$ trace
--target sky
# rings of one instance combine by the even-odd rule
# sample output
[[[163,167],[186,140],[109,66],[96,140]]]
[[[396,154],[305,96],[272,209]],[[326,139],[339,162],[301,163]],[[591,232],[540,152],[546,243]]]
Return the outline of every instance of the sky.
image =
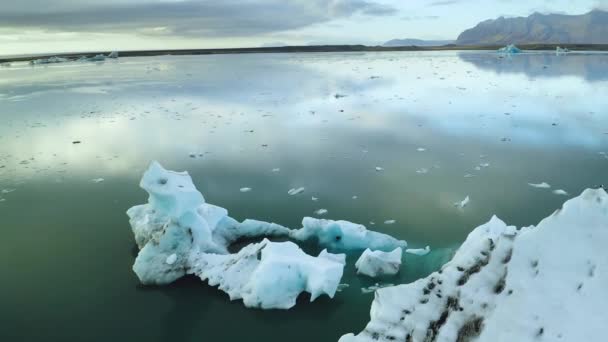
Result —
[[[483,20],[506,16],[526,16],[535,12],[550,13],[582,14],[596,8],[608,9],[608,0],[17,0],[3,0],[0,9],[0,55],[14,55],[44,53],[128,50],[245,47],[288,45],[353,44],[380,45],[389,40],[397,38],[442,39],[449,40],[456,39],[459,33]]]

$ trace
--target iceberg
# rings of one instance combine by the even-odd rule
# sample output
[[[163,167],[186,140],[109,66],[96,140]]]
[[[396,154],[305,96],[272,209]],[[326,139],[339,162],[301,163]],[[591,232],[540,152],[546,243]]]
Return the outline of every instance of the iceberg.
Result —
[[[290,238],[297,241],[314,240],[327,248],[341,250],[362,250],[366,249],[391,251],[399,247],[406,247],[407,243],[378,232],[368,231],[364,226],[346,221],[321,220],[308,217],[303,219],[302,228],[295,230],[273,223],[249,219],[239,222],[229,216],[226,209],[206,203],[204,196],[197,190],[188,172],[177,172],[166,170],[157,162],[152,162],[140,181],[140,187],[148,192],[148,203],[131,207],[127,213],[139,252],[132,267],[142,284],[157,285],[168,284],[187,274],[192,274],[227,293],[231,299],[243,299],[244,306],[265,309],[287,309],[292,307],[301,292],[310,292],[312,301],[322,294],[333,297],[340,283],[345,263],[345,255],[328,253],[325,249],[317,258],[306,254],[293,242],[271,242],[265,238],[272,237]],[[228,247],[240,240],[263,238],[262,242],[248,245],[235,254],[229,254]]]
[[[605,289],[608,279],[608,261],[605,250],[608,239],[608,195],[602,188],[586,190],[579,196],[566,202],[561,209],[534,226],[517,229],[494,217],[487,223],[473,230],[451,260],[441,270],[410,284],[383,288],[376,291],[371,310],[371,321],[359,335],[349,334],[343,336],[339,342],[397,341],[536,341],[540,340],[587,341],[604,341],[608,314],[603,303],[608,303],[608,293]]]
[[[369,249],[373,251],[378,250],[388,252],[400,247],[407,248],[407,242],[402,240],[398,240],[386,234],[368,230],[365,226],[347,221],[337,221],[305,217],[302,222],[303,228],[290,231],[290,237],[295,240],[302,241],[316,240],[318,244],[331,250],[362,250]]]
[[[515,54],[520,53],[523,51],[513,44],[510,44],[498,50],[499,53],[511,54]]]
[[[556,55],[559,55],[568,53],[571,51],[567,48],[562,48],[558,46],[556,48]]]
[[[119,57],[119,53],[117,51],[113,51],[106,57],[112,59],[117,59]]]
[[[376,277],[394,275],[398,273],[402,262],[402,248],[399,247],[390,252],[374,251],[366,249],[356,263],[357,274],[362,274],[371,277]]]
[[[345,263],[345,254],[336,255],[328,253],[324,250],[317,258],[306,254],[293,242],[285,242],[277,243],[264,239],[261,243],[251,244],[242,249],[239,253],[227,255],[200,253],[192,261],[189,273],[195,274],[203,280],[207,280],[211,286],[217,286],[229,295],[230,300],[242,299],[245,307],[267,309],[288,309],[294,306],[299,295],[305,291],[311,294],[311,301],[324,294],[333,299],[341,280]]]

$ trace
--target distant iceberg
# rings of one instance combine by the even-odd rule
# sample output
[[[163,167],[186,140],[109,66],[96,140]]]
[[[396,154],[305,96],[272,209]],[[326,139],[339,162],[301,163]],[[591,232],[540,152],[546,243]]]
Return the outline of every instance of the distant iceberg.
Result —
[[[559,55],[568,53],[571,51],[567,48],[562,48],[558,46],[556,48],[556,55]]]
[[[66,58],[58,57],[54,56],[54,57],[45,58],[41,59],[38,59],[30,61],[31,66],[32,65],[36,65],[51,64],[69,62],[70,60]]]
[[[451,260],[441,270],[410,284],[377,289],[371,311],[371,321],[360,335],[349,334],[342,337],[339,342],[406,341],[558,341],[604,341],[608,316],[604,303],[608,303],[606,287],[608,283],[608,260],[606,252],[608,241],[608,194],[602,188],[586,190],[578,197],[566,202],[561,209],[534,226],[517,229],[494,217],[487,223],[473,230]]]
[[[511,54],[515,54],[520,53],[523,51],[513,44],[511,44],[497,50],[500,53]]]
[[[143,284],[163,285],[168,284],[187,274],[193,274],[228,293],[231,299],[242,299],[245,306],[267,309],[290,309],[298,296],[303,291],[311,293],[311,301],[324,294],[333,297],[340,283],[345,263],[345,254],[333,254],[325,250],[317,257],[307,255],[293,242],[272,242],[266,239],[260,243],[248,245],[235,254],[229,254],[228,247],[238,240],[271,237],[291,238],[296,241],[312,241],[331,250],[392,250],[399,247],[407,247],[407,243],[384,234],[367,230],[364,226],[346,221],[335,221],[304,218],[301,229],[293,230],[277,224],[248,219],[240,223],[229,216],[226,209],[206,203],[204,197],[195,187],[188,173],[165,170],[159,163],[153,162],[141,179],[140,186],[149,193],[148,203],[130,208],[127,212],[136,243],[140,250],[133,266],[133,270]]]

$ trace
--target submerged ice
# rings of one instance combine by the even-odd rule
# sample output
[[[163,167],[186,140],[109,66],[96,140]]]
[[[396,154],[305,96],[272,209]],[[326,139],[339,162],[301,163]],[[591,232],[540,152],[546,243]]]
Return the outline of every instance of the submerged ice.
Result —
[[[272,242],[266,239],[259,243],[250,244],[234,254],[228,253],[228,247],[238,240],[272,237],[290,238],[295,241],[312,241],[332,251],[366,250],[373,251],[392,251],[399,248],[399,260],[407,243],[384,234],[368,230],[362,225],[346,221],[323,220],[307,217],[303,218],[301,229],[290,229],[274,223],[249,219],[239,222],[229,216],[226,209],[206,203],[204,197],[196,188],[188,172],[176,172],[165,170],[158,162],[153,162],[141,178],[140,186],[149,193],[148,203],[130,208],[127,212],[136,243],[140,250],[133,266],[133,270],[143,284],[163,285],[168,284],[187,274],[195,275],[228,294],[231,299],[242,299],[245,306],[266,309],[287,309],[293,306],[301,292],[310,292],[312,301],[321,295],[334,296],[342,277],[345,260],[345,254],[333,254],[325,250],[317,257],[307,255],[293,242]]]

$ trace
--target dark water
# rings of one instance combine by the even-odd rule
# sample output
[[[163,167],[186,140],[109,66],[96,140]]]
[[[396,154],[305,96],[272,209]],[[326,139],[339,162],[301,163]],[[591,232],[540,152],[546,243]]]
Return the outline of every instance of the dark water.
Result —
[[[472,229],[495,215],[517,226],[535,224],[584,188],[608,183],[608,130],[608,54],[535,55],[500,58],[492,53],[423,53],[307,54],[129,58],[98,64],[67,64],[44,67],[14,66],[0,70],[0,192],[0,275],[0,341],[335,341],[344,333],[360,330],[367,321],[373,295],[360,292],[377,281],[355,276],[352,255],[342,281],[351,285],[332,300],[323,297],[311,304],[304,295],[293,310],[264,312],[244,308],[241,302],[229,302],[225,294],[189,277],[167,287],[141,287],[131,269],[136,251],[125,211],[148,197],[137,185],[150,160],[158,160],[167,168],[189,171],[208,202],[226,207],[236,219],[255,218],[297,228],[302,218],[323,207],[329,211],[326,218],[350,220],[409,241],[414,248],[430,244],[435,251],[425,257],[407,256],[401,274],[379,283],[408,283],[428,274],[444,263]],[[470,195],[471,203],[462,212],[453,205]],[[287,196],[288,189],[306,186],[304,195]],[[527,183],[551,183],[551,190],[531,188]],[[554,189],[565,189],[571,196],[555,196]],[[254,188],[250,193],[238,192],[241,187]],[[383,224],[393,218],[395,225]]]

